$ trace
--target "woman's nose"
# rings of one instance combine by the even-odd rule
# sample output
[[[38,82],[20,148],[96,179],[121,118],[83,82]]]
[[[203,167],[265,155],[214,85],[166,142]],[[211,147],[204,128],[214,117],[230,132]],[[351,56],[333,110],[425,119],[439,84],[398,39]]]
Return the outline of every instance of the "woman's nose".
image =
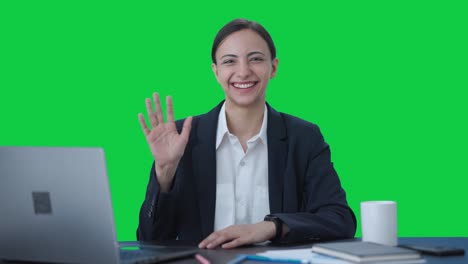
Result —
[[[250,66],[247,62],[242,62],[240,63],[239,64],[239,68],[238,66],[237,73],[238,77],[243,78],[244,78],[248,77],[251,73],[252,72]]]

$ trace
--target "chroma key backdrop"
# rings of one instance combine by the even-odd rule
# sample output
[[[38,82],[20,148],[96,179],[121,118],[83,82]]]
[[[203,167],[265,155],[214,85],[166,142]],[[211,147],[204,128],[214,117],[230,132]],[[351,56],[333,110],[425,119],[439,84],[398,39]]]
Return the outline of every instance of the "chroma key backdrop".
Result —
[[[152,158],[137,119],[139,111],[146,115],[144,100],[157,90],[163,97],[172,94],[176,118],[205,113],[223,99],[223,92],[212,74],[210,53],[212,42],[218,30],[230,20],[240,17],[258,21],[268,29],[276,43],[279,62],[278,73],[267,89],[267,100],[274,108],[317,124],[331,147],[333,161],[346,191],[349,203],[359,218],[359,202],[369,200],[395,200],[398,204],[398,236],[468,236],[468,217],[466,189],[468,185],[468,132],[467,1],[320,1],[241,1],[72,1],[1,1],[0,6],[0,145],[19,146],[71,146],[104,147],[119,240],[134,240],[138,221],[139,209],[145,194]]]

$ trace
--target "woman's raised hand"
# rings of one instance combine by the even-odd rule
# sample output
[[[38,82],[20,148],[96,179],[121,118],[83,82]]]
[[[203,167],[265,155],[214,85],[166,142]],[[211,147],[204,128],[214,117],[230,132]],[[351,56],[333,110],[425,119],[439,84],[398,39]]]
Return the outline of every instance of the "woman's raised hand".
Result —
[[[167,121],[165,124],[163,117],[160,100],[158,93],[153,93],[153,97],[156,108],[156,111],[153,110],[151,99],[147,98],[146,101],[146,106],[151,126],[151,129],[148,127],[142,114],[139,112],[139,120],[152,154],[155,161],[156,176],[161,188],[162,192],[168,192],[172,183],[177,167],[185,149],[190,134],[192,117],[186,118],[180,135],[178,132],[174,120],[172,100],[170,96],[166,96],[167,116]]]

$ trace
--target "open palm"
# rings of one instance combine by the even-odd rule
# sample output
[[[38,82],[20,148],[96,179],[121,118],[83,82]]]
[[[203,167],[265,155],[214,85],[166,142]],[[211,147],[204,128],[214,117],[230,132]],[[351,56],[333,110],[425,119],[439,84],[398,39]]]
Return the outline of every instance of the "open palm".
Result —
[[[156,166],[156,175],[159,183],[163,191],[167,191],[172,182],[176,169],[185,149],[189,136],[192,118],[190,116],[184,121],[183,128],[180,134],[178,132],[174,120],[172,101],[170,96],[166,97],[167,115],[167,121],[165,124],[164,120],[159,95],[155,92],[153,96],[156,108],[156,111],[153,111],[151,99],[147,98],[146,101],[146,106],[151,126],[151,129],[149,129],[141,112],[139,115],[139,120],[152,154],[154,158]]]

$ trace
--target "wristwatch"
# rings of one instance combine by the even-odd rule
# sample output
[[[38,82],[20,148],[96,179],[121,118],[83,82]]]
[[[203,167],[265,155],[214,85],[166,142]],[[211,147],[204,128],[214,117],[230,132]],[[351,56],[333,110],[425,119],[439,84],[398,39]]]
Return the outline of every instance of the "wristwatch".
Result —
[[[276,234],[273,240],[271,241],[277,241],[281,239],[282,235],[282,230],[283,224],[281,220],[281,219],[276,216],[272,215],[267,215],[266,217],[265,215],[264,221],[269,221],[274,223],[276,228]]]

